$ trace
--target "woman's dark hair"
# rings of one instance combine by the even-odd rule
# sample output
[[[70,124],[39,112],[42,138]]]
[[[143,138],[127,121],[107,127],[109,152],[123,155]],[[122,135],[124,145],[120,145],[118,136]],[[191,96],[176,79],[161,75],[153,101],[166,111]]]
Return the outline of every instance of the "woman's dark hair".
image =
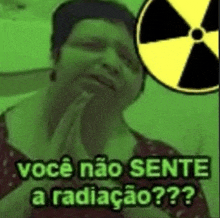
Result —
[[[97,18],[103,18],[115,23],[118,22],[123,22],[135,43],[136,20],[133,14],[129,11],[127,7],[121,4],[116,2],[97,0],[75,0],[69,1],[63,3],[57,8],[53,14],[52,19],[52,25],[51,48],[51,52],[53,59],[58,63],[60,55],[60,50],[62,46],[66,41],[74,26],[77,22],[85,19],[92,18],[90,19]],[[144,68],[143,83],[140,92],[144,91],[145,80],[147,72],[146,68]]]

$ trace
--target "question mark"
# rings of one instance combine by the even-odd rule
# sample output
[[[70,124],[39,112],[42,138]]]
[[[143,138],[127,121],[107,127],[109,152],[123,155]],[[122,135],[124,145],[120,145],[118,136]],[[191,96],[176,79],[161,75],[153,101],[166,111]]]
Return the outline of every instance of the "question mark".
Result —
[[[195,187],[191,186],[186,186],[182,189],[182,193],[183,192],[187,193],[185,197],[185,204],[187,205],[189,205],[193,202],[191,201],[194,196],[195,196],[196,190],[195,192]]]
[[[168,188],[167,191],[169,193],[171,193],[170,198],[170,203],[171,205],[175,205],[177,203],[176,199],[179,194],[180,194],[180,190],[179,187],[175,186],[172,186]]]
[[[156,186],[158,187],[154,187],[152,190],[153,193],[157,192],[156,193],[156,203],[155,201],[156,205],[161,205],[161,199],[165,193],[165,191],[164,187],[160,186]]]

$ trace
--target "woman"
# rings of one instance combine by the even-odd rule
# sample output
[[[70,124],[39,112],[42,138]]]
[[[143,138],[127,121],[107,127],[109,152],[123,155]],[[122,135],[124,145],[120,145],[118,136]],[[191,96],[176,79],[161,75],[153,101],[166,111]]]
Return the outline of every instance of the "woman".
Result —
[[[32,209],[28,201],[31,190],[36,187],[43,187],[48,190],[55,185],[78,187],[83,183],[75,178],[70,184],[65,181],[54,182],[29,180],[22,183],[20,179],[16,178],[15,161],[21,159],[43,160],[58,159],[64,154],[68,154],[72,157],[75,164],[81,159],[92,158],[98,154],[105,154],[111,159],[118,159],[125,164],[132,156],[137,155],[144,157],[154,155],[165,156],[178,155],[179,153],[169,146],[161,142],[148,140],[127,126],[123,119],[123,111],[136,100],[143,91],[146,74],[135,52],[134,39],[135,18],[125,7],[117,3],[104,2],[98,1],[81,1],[75,2],[71,1],[61,5],[53,15],[53,34],[51,39],[52,45],[51,51],[54,64],[50,85],[16,107],[10,109],[2,119],[2,130],[1,149],[3,153],[0,160],[4,167],[1,177],[1,200],[0,213],[7,217],[15,217],[15,211],[17,212],[16,217],[123,217],[199,217],[209,217],[209,213],[205,199],[197,181],[191,181],[198,187],[198,195],[194,200],[193,207],[187,208],[181,202],[177,207],[172,207],[165,203],[161,209],[154,207],[138,208],[124,208],[121,213],[113,212],[109,209],[91,208],[64,208],[57,210],[51,207],[40,209]],[[143,179],[139,180],[133,180],[125,175],[118,181],[96,181],[97,185],[110,187],[119,186],[126,183],[135,182],[138,187],[151,187],[157,184],[169,184],[173,182],[166,180],[148,181]],[[177,185],[186,184],[183,180],[176,180]]]

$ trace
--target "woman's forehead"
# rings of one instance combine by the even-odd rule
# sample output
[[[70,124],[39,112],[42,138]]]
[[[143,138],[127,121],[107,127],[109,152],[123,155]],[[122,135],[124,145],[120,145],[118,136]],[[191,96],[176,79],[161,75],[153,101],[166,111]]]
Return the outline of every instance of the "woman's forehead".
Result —
[[[127,45],[130,49],[134,49],[134,44],[133,40],[124,23],[119,21],[116,21],[112,22],[109,20],[101,18],[96,18],[98,19],[92,18],[94,19],[84,19],[78,22],[74,27],[69,37],[68,36],[68,40],[73,41],[77,39],[78,40],[85,38],[98,38],[108,40],[121,42],[122,43]]]

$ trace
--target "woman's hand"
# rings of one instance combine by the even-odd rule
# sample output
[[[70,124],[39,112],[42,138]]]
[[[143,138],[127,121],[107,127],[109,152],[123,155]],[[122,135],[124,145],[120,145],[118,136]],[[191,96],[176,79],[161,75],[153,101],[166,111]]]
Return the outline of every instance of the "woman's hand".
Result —
[[[75,164],[78,160],[88,158],[87,152],[86,151],[82,143],[81,142],[80,136],[81,124],[81,119],[84,109],[86,105],[91,99],[94,95],[93,93],[89,93],[85,91],[82,91],[74,101],[67,109],[60,121],[56,129],[48,146],[52,147],[50,148],[51,151],[50,158],[56,159],[60,159],[63,155],[68,154],[72,155]]]
[[[51,141],[51,146],[58,147],[56,152],[59,154],[59,158],[64,155],[68,155],[72,158],[73,164],[76,168],[79,160],[85,159],[94,159],[88,153],[85,147],[82,142],[81,137],[82,117],[85,107],[89,101],[93,98],[95,94],[84,91],[67,109],[58,126],[55,132]],[[103,186],[108,187],[120,187],[120,185],[113,181],[109,180],[93,180],[92,183],[94,183],[99,187]],[[77,184],[81,186],[86,183],[88,183],[91,181],[87,180],[83,181],[75,177],[74,180]],[[69,184],[72,185],[71,183],[65,182],[65,185],[68,186]]]

